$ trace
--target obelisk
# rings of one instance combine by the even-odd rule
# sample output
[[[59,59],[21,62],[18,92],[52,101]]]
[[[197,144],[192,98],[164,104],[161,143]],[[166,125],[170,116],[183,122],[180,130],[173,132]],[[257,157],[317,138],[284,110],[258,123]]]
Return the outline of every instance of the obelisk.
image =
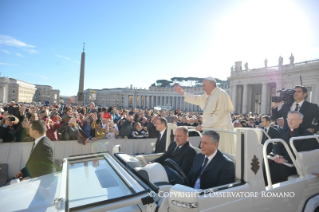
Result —
[[[85,62],[85,51],[84,53],[85,47],[85,42],[83,45],[83,51],[81,55],[81,61],[80,72],[79,89],[77,97],[78,95],[78,106],[83,106],[84,96],[83,92],[84,90],[84,78]]]

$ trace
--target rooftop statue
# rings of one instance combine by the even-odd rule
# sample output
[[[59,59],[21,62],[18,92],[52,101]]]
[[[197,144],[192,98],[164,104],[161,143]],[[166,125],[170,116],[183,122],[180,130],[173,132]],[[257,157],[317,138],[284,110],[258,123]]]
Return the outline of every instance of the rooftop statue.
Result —
[[[279,64],[279,66],[282,66],[283,64],[283,58],[280,56],[278,60]]]
[[[268,60],[266,59],[265,58],[264,63],[264,64],[267,69],[267,66]]]
[[[291,54],[290,58],[289,56],[290,62],[290,64],[294,64],[294,57],[292,53]]]

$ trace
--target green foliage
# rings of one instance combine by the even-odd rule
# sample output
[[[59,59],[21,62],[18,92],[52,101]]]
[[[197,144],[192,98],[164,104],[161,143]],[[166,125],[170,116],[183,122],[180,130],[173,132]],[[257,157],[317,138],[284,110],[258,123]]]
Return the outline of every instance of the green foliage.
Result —
[[[202,85],[202,83],[205,78],[191,77],[174,77],[170,79],[172,80],[167,80],[163,79],[159,80],[156,81],[156,85],[154,82],[151,86],[164,87],[169,87],[174,85],[175,84],[179,84],[180,86],[195,87],[201,87]],[[226,80],[221,80],[215,77],[217,84],[225,84],[230,83]]]

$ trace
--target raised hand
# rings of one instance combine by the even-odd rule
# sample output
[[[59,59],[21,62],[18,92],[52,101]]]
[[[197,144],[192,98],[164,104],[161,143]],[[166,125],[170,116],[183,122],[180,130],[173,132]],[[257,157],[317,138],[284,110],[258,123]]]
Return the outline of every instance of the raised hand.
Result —
[[[274,109],[278,107],[282,102],[283,101],[279,102],[275,102],[273,105],[273,107]]]
[[[183,90],[179,85],[175,85],[174,88],[175,91],[182,95],[184,95],[184,91]]]

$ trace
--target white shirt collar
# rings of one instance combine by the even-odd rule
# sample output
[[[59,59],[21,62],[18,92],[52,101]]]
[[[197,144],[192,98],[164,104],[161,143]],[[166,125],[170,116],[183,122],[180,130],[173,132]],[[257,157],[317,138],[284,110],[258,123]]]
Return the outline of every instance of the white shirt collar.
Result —
[[[294,111],[297,103],[295,102],[294,102],[291,107],[290,110],[293,111]],[[302,101],[298,103],[298,111],[299,111],[301,107],[304,102],[305,101]]]
[[[43,135],[45,136],[42,136],[36,139],[35,141],[35,145],[34,148],[40,140],[47,135]]]
[[[183,147],[188,141],[186,143],[180,146],[176,145],[180,148],[179,149]]]
[[[267,127],[265,127],[265,131],[268,133],[270,126],[270,125]]]
[[[215,156],[216,155],[218,150],[216,148],[216,150],[213,154],[208,157],[208,161],[206,167],[208,165]],[[205,154],[205,159],[207,157]]]
[[[160,132],[161,137],[159,138],[161,139],[166,129],[166,127],[164,130]]]

